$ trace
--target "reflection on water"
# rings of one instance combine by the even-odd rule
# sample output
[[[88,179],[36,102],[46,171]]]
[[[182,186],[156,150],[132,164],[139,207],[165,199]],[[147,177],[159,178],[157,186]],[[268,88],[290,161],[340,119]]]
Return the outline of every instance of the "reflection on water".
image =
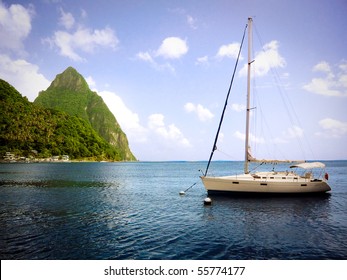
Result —
[[[203,200],[207,195],[200,182],[187,192],[185,196],[179,196],[178,192],[193,184],[199,175],[198,170],[206,163],[173,163],[100,163],[58,164],[11,164],[1,165],[0,180],[0,258],[5,259],[345,259],[347,255],[347,223],[346,219],[347,197],[345,172],[347,164],[333,167],[329,172],[332,179],[333,193],[327,196],[281,197],[230,197],[211,195],[213,202],[211,206],[203,206]],[[219,163],[224,169],[229,168],[231,163]]]

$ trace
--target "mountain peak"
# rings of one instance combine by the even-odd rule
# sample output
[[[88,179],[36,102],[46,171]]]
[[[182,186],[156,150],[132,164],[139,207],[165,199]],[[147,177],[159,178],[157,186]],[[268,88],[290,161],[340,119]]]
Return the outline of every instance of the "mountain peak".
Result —
[[[102,98],[97,93],[90,90],[88,85],[82,75],[77,72],[74,68],[68,67],[65,71],[60,74],[58,74],[47,90],[40,92],[34,103],[47,108],[56,109],[67,113],[72,116],[76,116],[83,119],[88,122],[93,129],[97,133],[113,147],[116,152],[114,156],[123,160],[135,160],[134,156],[130,150],[127,138],[118,123],[115,117],[104,102]]]
[[[59,88],[60,89],[67,89],[75,91],[81,92],[89,90],[89,87],[87,83],[81,74],[78,73],[77,70],[70,66],[64,71],[60,74],[59,73],[51,84],[49,88],[52,89],[56,88],[55,89]]]

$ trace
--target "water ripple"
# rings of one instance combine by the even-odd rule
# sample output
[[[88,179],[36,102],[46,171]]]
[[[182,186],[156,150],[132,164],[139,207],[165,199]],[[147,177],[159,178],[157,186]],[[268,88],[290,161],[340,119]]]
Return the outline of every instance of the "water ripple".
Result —
[[[347,182],[345,177],[346,163],[335,166],[329,171],[334,189],[331,196],[321,197],[279,198],[239,198],[212,196],[213,205],[205,208],[202,202],[206,194],[200,182],[183,197],[177,194],[197,179],[197,170],[206,163],[103,163],[82,164],[57,164],[2,165],[0,176],[0,259],[347,259]],[[223,168],[229,168],[230,164],[217,163]]]

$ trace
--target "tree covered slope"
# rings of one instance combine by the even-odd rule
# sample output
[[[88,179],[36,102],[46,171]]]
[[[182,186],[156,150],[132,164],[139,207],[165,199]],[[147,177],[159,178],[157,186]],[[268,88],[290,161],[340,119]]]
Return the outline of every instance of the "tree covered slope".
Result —
[[[37,152],[36,156],[41,157],[49,157],[55,155],[68,155],[73,159],[77,159],[86,158],[94,160],[116,160],[114,161],[126,160],[125,155],[127,151],[123,151],[120,147],[110,144],[94,130],[89,121],[76,115],[71,115],[65,112],[54,109],[44,108],[43,106],[31,103],[24,97],[13,87],[5,81],[0,79],[0,154],[3,155],[7,152],[12,152],[22,156],[27,156],[31,155],[33,150]]]
[[[88,85],[84,78],[73,67],[69,67],[62,73],[57,75],[55,79],[47,89],[47,90],[40,92],[34,103],[43,107],[55,109],[63,111],[72,116],[77,116],[87,121],[96,132],[112,146],[118,149],[122,160],[136,160],[130,149],[126,135],[122,130],[116,119],[102,99],[97,93],[90,90]]]

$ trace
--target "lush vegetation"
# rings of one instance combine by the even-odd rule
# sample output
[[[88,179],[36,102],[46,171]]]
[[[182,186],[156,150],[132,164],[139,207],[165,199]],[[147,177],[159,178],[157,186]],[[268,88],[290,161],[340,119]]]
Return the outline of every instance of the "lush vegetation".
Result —
[[[63,111],[72,116],[76,116],[83,119],[105,140],[113,147],[117,149],[120,157],[124,160],[136,160],[129,147],[127,138],[117,121],[106,105],[101,97],[94,92],[90,90],[84,78],[74,68],[69,67],[62,73],[57,75],[55,79],[47,90],[40,92],[34,103],[44,107]]]
[[[0,79],[0,153],[2,157],[7,152],[11,152],[23,156],[30,156],[34,150],[37,157],[49,157],[55,155],[69,155],[71,159],[112,160],[125,160],[124,151],[119,147],[110,144],[93,129],[89,121],[76,115],[72,116],[67,113],[54,109],[48,109],[30,102],[25,98],[13,87],[5,81]]]

